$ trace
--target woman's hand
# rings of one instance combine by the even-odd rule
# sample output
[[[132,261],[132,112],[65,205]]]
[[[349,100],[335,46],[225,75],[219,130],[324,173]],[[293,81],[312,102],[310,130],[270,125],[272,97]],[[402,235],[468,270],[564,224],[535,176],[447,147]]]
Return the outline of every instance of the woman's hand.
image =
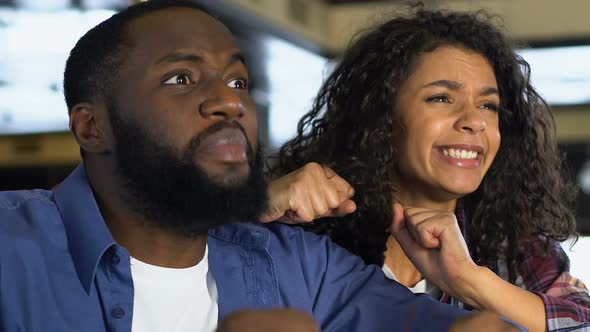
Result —
[[[505,281],[488,269],[475,264],[469,254],[465,240],[461,232],[454,214],[447,212],[439,212],[421,208],[405,207],[395,202],[393,209],[393,221],[390,230],[406,254],[426,279],[434,283],[444,291],[475,308],[488,310],[518,322],[531,331],[546,331],[546,317],[544,304],[540,297]],[[465,330],[474,330],[469,327]]]
[[[479,269],[470,256],[466,243],[460,229],[455,214],[444,211],[435,211],[423,208],[411,207],[402,207],[399,203],[395,203],[393,209],[393,222],[390,228],[391,233],[396,239],[405,253],[426,279],[434,283],[444,291],[472,305],[476,304],[469,300],[472,290],[468,281]]]
[[[269,199],[267,211],[260,218],[260,222],[269,222],[277,220],[286,223],[299,223],[310,222],[320,217],[341,216],[354,212],[357,206],[351,199],[355,192],[352,186],[327,166],[322,166],[316,163],[308,163],[303,167],[271,182],[268,187],[268,195]]]

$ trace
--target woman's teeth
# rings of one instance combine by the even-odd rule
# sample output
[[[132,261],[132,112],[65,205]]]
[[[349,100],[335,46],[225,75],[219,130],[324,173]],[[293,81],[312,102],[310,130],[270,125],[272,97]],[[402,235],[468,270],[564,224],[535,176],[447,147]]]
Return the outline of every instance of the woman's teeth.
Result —
[[[444,155],[452,158],[463,159],[473,159],[477,158],[478,152],[474,151],[465,150],[459,149],[443,149],[443,153]]]

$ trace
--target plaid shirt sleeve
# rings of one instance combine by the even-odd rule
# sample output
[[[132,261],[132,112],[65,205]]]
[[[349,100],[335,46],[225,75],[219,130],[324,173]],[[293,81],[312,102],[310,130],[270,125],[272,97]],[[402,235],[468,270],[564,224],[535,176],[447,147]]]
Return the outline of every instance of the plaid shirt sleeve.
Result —
[[[545,305],[547,320],[548,331],[590,331],[590,297],[587,289],[583,282],[569,274],[570,261],[558,242],[552,242],[549,252],[545,257],[529,256],[521,263],[520,270],[523,284],[526,289],[541,297]]]

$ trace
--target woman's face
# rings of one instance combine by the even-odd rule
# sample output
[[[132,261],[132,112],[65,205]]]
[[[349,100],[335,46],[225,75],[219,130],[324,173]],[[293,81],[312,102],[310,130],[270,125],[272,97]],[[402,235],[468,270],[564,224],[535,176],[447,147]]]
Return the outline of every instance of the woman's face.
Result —
[[[473,192],[477,189],[493,161],[499,148],[500,138],[498,110],[500,99],[493,69],[487,60],[482,55],[466,49],[449,46],[443,46],[421,56],[413,73],[402,86],[396,105],[396,109],[405,127],[405,135],[400,147],[400,186],[402,191],[412,195],[424,195],[436,201],[452,200]]]

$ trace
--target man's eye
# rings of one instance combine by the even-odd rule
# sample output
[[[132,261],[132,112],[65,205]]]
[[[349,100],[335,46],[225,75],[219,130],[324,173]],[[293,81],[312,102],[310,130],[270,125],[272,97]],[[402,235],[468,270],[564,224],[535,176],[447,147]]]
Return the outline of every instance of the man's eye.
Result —
[[[163,84],[174,85],[185,85],[193,83],[189,76],[185,74],[177,74],[179,75],[175,75],[167,80],[163,82]]]
[[[248,87],[247,81],[244,79],[235,79],[230,81],[226,84],[230,87],[236,89],[247,89]]]

